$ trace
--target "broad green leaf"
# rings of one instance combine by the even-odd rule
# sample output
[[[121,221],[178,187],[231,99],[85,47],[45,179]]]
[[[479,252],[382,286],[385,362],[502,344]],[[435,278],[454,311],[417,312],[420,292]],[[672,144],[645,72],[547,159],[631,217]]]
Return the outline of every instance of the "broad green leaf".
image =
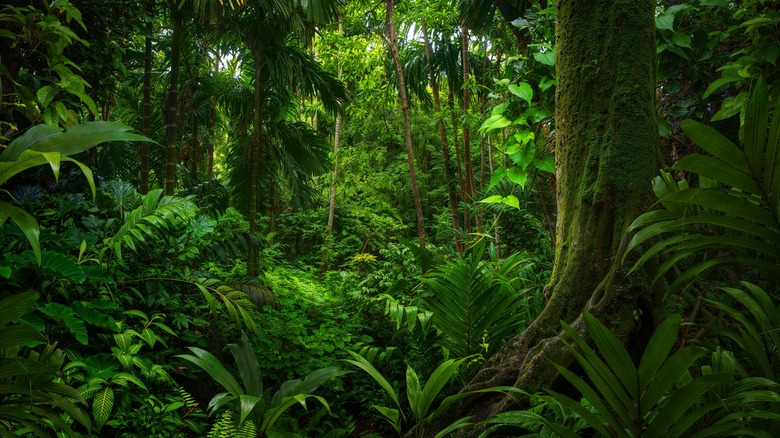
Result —
[[[705,91],[702,97],[704,100],[708,97],[713,93],[725,85],[734,82],[738,81],[740,79],[737,77],[729,76],[725,76],[714,81]]]
[[[35,255],[38,264],[41,265],[40,229],[32,215],[21,209],[5,201],[0,200],[0,227],[10,218],[21,230],[27,239],[31,246]]]
[[[542,171],[550,173],[555,174],[555,157],[550,155],[546,155],[540,158],[536,158],[531,162],[536,168]]]
[[[489,190],[503,180],[506,174],[506,169],[504,166],[500,166],[495,169],[491,177],[488,189]]]
[[[688,119],[681,121],[680,125],[685,134],[700,147],[709,153],[729,164],[747,172],[748,165],[743,152],[732,142],[724,136],[712,128],[701,123]]]
[[[488,197],[479,201],[481,203],[499,203],[502,201],[503,197],[500,195],[492,195]]]
[[[534,59],[542,64],[550,66],[555,66],[555,51],[549,48],[543,52],[534,52],[533,55]]]
[[[524,100],[528,103],[531,104],[533,97],[533,90],[529,83],[523,82],[518,83],[520,84],[510,84],[508,87],[509,91],[516,96]]]
[[[107,421],[110,416],[114,403],[114,392],[110,387],[106,387],[94,395],[92,410],[98,428],[101,428]]]
[[[13,321],[20,318],[30,312],[33,308],[39,297],[39,293],[32,290],[27,291],[15,294],[1,300],[0,301],[0,327],[4,327]]]
[[[506,175],[508,179],[514,183],[519,185],[524,188],[527,181],[528,173],[519,166],[511,166],[507,171]]]
[[[57,94],[60,90],[56,87],[51,86],[47,85],[40,88],[37,93],[37,98],[42,107],[47,107],[52,100]]]
[[[112,141],[143,141],[152,142],[151,140],[141,135],[131,133],[131,128],[121,123],[97,121],[95,122],[88,122],[74,126],[66,131],[52,127],[40,128],[34,127],[10,143],[7,148],[0,153],[0,161],[11,161],[16,159],[23,150],[30,150],[40,152],[58,152],[65,156],[72,155],[82,152],[100,143]]]
[[[742,92],[734,97],[727,97],[723,102],[721,108],[712,118],[712,122],[727,119],[739,113],[745,106],[748,93],[746,92]]]

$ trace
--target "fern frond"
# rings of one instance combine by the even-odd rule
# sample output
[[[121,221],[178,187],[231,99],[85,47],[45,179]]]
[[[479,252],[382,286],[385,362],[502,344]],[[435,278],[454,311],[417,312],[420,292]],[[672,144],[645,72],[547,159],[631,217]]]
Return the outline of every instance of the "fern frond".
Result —
[[[219,284],[218,280],[212,279],[200,278],[190,282],[197,287],[203,295],[210,309],[212,314],[216,314],[218,309],[218,298],[228,317],[239,329],[243,324],[249,332],[254,334],[258,333],[258,329],[250,311],[258,309],[249,298],[245,292],[237,290],[230,286]]]
[[[118,258],[122,261],[122,247],[127,246],[136,251],[136,242],[146,243],[145,236],[156,239],[158,235],[173,227],[186,224],[189,219],[194,216],[197,208],[190,199],[171,196],[162,197],[162,189],[155,189],[143,196],[141,205],[128,214],[124,219],[124,223],[114,236],[109,239],[109,244],[114,250]]]

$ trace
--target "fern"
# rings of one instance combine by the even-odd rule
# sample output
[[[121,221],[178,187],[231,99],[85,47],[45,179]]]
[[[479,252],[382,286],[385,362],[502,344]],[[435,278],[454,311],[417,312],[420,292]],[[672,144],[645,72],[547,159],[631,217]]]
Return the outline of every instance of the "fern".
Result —
[[[190,282],[198,288],[203,295],[209,307],[212,314],[216,314],[218,309],[218,298],[221,303],[230,320],[235,323],[239,329],[242,324],[251,332],[257,335],[258,331],[257,326],[251,314],[251,310],[258,309],[249,298],[245,292],[226,285],[220,285],[218,280],[202,278]]]
[[[194,216],[197,208],[191,200],[186,198],[162,196],[162,190],[156,188],[143,197],[141,205],[128,214],[124,219],[124,223],[114,236],[110,238],[109,244],[114,250],[118,258],[122,261],[122,247],[126,246],[137,252],[136,242],[146,243],[146,237],[157,238],[159,234],[173,226],[181,225]]]
[[[209,438],[253,438],[257,436],[255,424],[249,421],[243,422],[240,427],[236,427],[232,412],[228,410],[223,413],[206,436]]]

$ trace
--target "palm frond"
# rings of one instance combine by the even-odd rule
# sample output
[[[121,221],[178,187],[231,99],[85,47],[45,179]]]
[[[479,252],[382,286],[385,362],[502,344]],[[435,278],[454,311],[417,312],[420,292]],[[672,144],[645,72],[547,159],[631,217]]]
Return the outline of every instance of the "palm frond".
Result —
[[[713,129],[701,123],[690,120],[683,121],[681,125],[684,132],[709,155],[696,154],[688,155],[673,166],[673,170],[686,171],[698,176],[699,187],[689,187],[685,181],[675,183],[670,174],[665,172],[654,179],[653,188],[664,210],[647,212],[636,219],[629,229],[636,232],[629,244],[629,249],[634,249],[648,241],[655,242],[635,264],[632,272],[657,255],[665,254],[669,257],[660,267],[655,279],[660,279],[674,266],[687,259],[691,263],[672,284],[666,294],[672,293],[688,285],[713,268],[725,265],[737,265],[753,267],[760,276],[776,282],[780,275],[780,203],[777,196],[780,191],[780,162],[777,158],[780,147],[780,99],[775,104],[773,119],[767,133],[769,100],[764,79],[755,84],[749,98],[743,130],[744,143],[742,149]]]

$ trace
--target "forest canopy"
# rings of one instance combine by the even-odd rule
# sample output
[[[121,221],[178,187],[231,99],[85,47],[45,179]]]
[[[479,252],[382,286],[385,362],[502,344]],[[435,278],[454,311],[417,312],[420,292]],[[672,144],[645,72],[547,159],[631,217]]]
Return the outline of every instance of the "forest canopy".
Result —
[[[627,437],[780,436],[780,50],[780,4],[774,0],[502,0],[486,1],[214,0],[10,1],[0,6],[0,436],[244,437],[423,437],[584,436]]]

